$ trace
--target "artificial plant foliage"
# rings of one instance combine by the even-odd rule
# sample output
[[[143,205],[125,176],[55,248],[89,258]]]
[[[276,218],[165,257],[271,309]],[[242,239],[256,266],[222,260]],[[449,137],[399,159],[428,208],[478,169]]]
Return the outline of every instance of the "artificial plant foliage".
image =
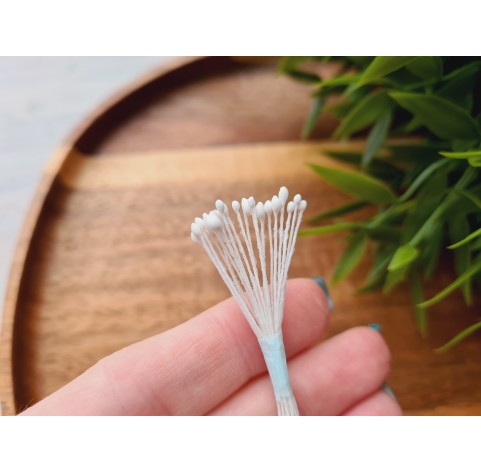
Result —
[[[456,290],[461,290],[467,306],[473,303],[473,289],[481,280],[481,57],[357,57],[353,56],[333,57],[285,57],[280,64],[280,71],[313,87],[313,104],[302,131],[302,137],[309,137],[322,111],[329,111],[340,119],[333,137],[346,140],[358,133],[366,134],[366,143],[362,154],[333,152],[329,155],[353,167],[348,171],[310,164],[311,168],[324,180],[352,197],[352,201],[314,216],[311,220],[313,226],[300,233],[306,235],[320,235],[339,231],[348,233],[346,248],[334,272],[333,282],[337,282],[351,273],[360,261],[368,245],[372,247],[371,267],[361,292],[381,288],[387,292],[404,282],[409,282],[418,327],[423,336],[427,331],[427,308],[439,302]],[[430,299],[425,299],[423,284],[436,271],[442,252],[451,254],[456,276],[450,284]],[[449,341],[440,351],[445,351],[481,327],[481,323],[475,323]],[[322,62],[337,63],[337,73],[326,79],[316,72]],[[368,205],[374,209],[370,216],[357,222],[346,218]],[[392,144],[398,137],[417,137],[409,144]],[[336,101],[327,99],[336,95]]]

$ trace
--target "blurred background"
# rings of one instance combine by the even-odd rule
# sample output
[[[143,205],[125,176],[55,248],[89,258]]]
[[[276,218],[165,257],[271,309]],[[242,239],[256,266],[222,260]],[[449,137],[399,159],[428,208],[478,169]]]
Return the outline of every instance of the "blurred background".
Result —
[[[0,298],[3,302],[10,264],[18,234],[46,162],[53,151],[67,134],[93,109],[117,90],[144,73],[168,61],[172,57],[0,57]]]

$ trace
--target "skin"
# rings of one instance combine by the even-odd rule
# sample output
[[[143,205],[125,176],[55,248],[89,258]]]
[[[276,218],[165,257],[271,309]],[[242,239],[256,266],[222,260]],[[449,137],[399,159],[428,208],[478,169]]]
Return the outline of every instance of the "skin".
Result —
[[[175,328],[123,349],[103,359],[67,385],[22,413],[23,415],[277,415],[274,397],[261,352],[256,339],[234,300],[228,299]],[[301,415],[401,415],[401,409],[395,401],[380,389],[388,375],[390,362],[389,351],[381,335],[374,330],[366,327],[353,328],[323,342],[319,342],[326,332],[329,318],[327,302],[324,293],[316,283],[309,279],[293,279],[287,285],[283,331],[291,381]]]

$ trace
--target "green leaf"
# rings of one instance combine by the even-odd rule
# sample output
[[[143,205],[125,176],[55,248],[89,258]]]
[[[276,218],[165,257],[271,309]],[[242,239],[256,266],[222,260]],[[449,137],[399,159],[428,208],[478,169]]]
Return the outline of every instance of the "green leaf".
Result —
[[[392,112],[390,109],[383,114],[382,114],[370,131],[362,157],[361,165],[364,169],[368,168],[375,154],[380,150],[384,143],[390,127],[392,119]]]
[[[430,299],[424,302],[419,305],[420,307],[425,308],[429,307],[437,303],[446,297],[477,273],[481,271],[481,261],[474,264],[463,274],[457,278],[449,285],[436,295]]]
[[[328,111],[341,118],[349,114],[358,104],[361,101],[369,95],[369,91],[364,88],[361,88],[347,94],[344,99],[336,102],[326,107],[326,111]]]
[[[473,167],[481,167],[481,157],[472,157],[468,159],[468,163]]]
[[[298,69],[298,66],[302,63],[314,58],[311,56],[288,56],[281,59],[278,69],[279,73],[285,74],[297,80],[310,83],[317,83],[321,80],[318,75],[308,71]]]
[[[383,77],[395,71],[408,64],[415,59],[415,56],[408,57],[398,56],[377,56],[369,65],[362,75],[359,81],[359,86],[367,84],[381,77]]]
[[[316,125],[317,121],[326,102],[326,100],[323,95],[317,95],[314,99],[312,103],[311,109],[308,116],[303,128],[301,132],[301,139],[307,139]]]
[[[441,155],[448,158],[453,159],[462,159],[477,158],[481,158],[481,150],[469,150],[471,151],[455,152],[448,152],[446,151],[440,152]]]
[[[345,86],[350,85],[357,82],[359,78],[359,74],[345,74],[347,75],[342,75],[323,80],[321,82],[319,85],[319,88],[322,89],[329,87]]]
[[[363,129],[370,125],[375,121],[383,114],[390,109],[392,105],[392,101],[384,91],[380,91],[368,95],[359,101],[348,113],[337,128],[334,134],[335,137],[347,138],[354,133]]]
[[[456,82],[456,80],[462,77],[470,76],[473,72],[477,72],[481,70],[481,61],[475,61],[467,64],[461,67],[455,69],[450,73],[443,76],[442,81],[448,83],[453,83],[453,81],[456,85],[460,85]]]
[[[394,227],[384,226],[377,226],[374,228],[364,227],[371,238],[373,240],[385,243],[399,245],[401,237],[401,233],[399,229]]]
[[[454,104],[446,99],[434,96],[413,93],[397,92],[393,92],[388,94],[402,107],[409,111],[437,136],[444,139],[462,139],[479,138],[479,130],[476,122],[465,110]]]
[[[410,201],[402,203],[401,204],[397,203],[394,205],[372,217],[367,227],[369,229],[375,228],[383,224],[397,220],[399,216],[401,216],[413,208],[417,204],[416,200],[410,200]]]
[[[400,202],[404,202],[411,198],[422,185],[425,181],[441,168],[448,165],[449,161],[439,159],[424,169],[412,183],[402,196],[399,199]]]
[[[414,271],[412,271],[409,277],[409,279],[411,290],[411,294],[414,306],[416,321],[421,334],[424,339],[427,334],[427,313],[425,309],[419,306],[424,301],[424,297],[420,279],[419,275]]]
[[[366,278],[364,285],[359,290],[358,288],[357,293],[365,293],[375,288],[379,288],[384,281],[386,274],[388,265],[395,251],[395,248],[388,248],[383,250],[379,250],[376,254],[370,271]]]
[[[355,229],[363,228],[363,225],[358,223],[346,222],[341,222],[330,225],[327,225],[301,230],[298,233],[299,236],[310,236],[319,235],[338,232],[350,230]]]
[[[477,147],[478,147],[479,143],[479,138],[475,139],[464,139],[456,140],[458,139],[452,140],[450,142],[452,149],[453,152],[465,152]]]
[[[407,70],[417,76],[421,78],[426,80],[433,79],[439,79],[442,74],[443,65],[442,61],[440,57],[422,56],[418,57],[406,65]]]
[[[460,247],[478,237],[481,236],[481,228],[480,228],[473,232],[463,239],[452,245],[448,246],[448,249],[456,249]]]
[[[409,164],[418,163],[421,161],[422,163],[434,161],[439,159],[439,151],[443,149],[439,147],[439,144],[434,145],[434,144],[423,143],[417,144],[391,144],[393,143],[387,145],[391,155],[391,160],[405,162]]]
[[[340,281],[353,271],[360,261],[367,247],[367,239],[365,235],[361,233],[353,236],[343,254],[337,265],[333,275],[332,282],[334,284]]]
[[[458,241],[470,234],[470,226],[466,214],[460,213],[450,221],[448,226],[449,232],[450,241]],[[454,255],[455,269],[457,276],[461,275],[469,269],[471,262],[471,253],[469,247],[464,245],[454,250]],[[472,304],[472,287],[471,280],[469,279],[462,285],[462,290],[465,301],[468,306]]]
[[[311,133],[315,126],[325,103],[325,98],[321,95],[317,95],[314,99],[307,119],[302,130],[301,135],[301,139],[307,139]]]
[[[407,243],[412,240],[419,231],[424,227],[431,216],[436,210],[442,202],[448,184],[447,177],[446,168],[432,174],[430,179],[428,179],[418,192],[416,205],[410,209],[403,224],[403,242]],[[424,228],[424,234],[429,234],[429,238],[436,234],[436,229],[439,223],[437,220],[428,222],[429,228]],[[418,245],[418,243],[410,245]]]
[[[481,329],[481,321],[470,326],[459,333],[448,342],[439,348],[436,349],[436,352],[440,353],[444,353],[453,347],[478,330]]]
[[[424,275],[426,279],[429,279],[433,274],[437,266],[438,261],[442,243],[444,238],[444,231],[438,231],[433,234],[428,244],[426,245],[420,258],[420,266],[424,268]]]
[[[423,126],[423,123],[419,121],[419,119],[415,117],[413,117],[405,126],[401,128],[401,133],[404,134],[410,134],[417,130]]]
[[[476,240],[470,245],[470,249],[473,251],[475,251],[481,249],[481,238]]]
[[[368,56],[346,56],[346,58],[359,68],[362,68],[368,65],[373,59],[372,57]]]
[[[448,99],[457,104],[469,110],[472,108],[473,98],[473,89],[475,81],[481,69],[481,61],[469,63],[465,66],[456,69],[449,74],[443,77],[443,85],[437,90],[436,94]]]
[[[370,175],[379,179],[397,182],[401,180],[404,172],[392,164],[380,158],[373,158],[369,167],[369,173]],[[361,163],[362,157],[361,153],[346,152],[338,151],[326,151],[323,153],[338,161],[358,167]]]
[[[388,271],[386,279],[383,290],[384,293],[388,293],[399,284],[404,281],[409,268],[407,265],[396,270],[392,271]]]
[[[419,249],[408,245],[405,245],[398,248],[389,264],[388,269],[389,272],[393,272],[411,264],[419,255]]]
[[[315,164],[308,164],[313,170],[325,180],[339,189],[352,196],[360,198],[369,202],[383,204],[396,202],[396,198],[390,189],[382,182],[372,177],[363,174],[326,167],[319,166]]]
[[[326,219],[343,215],[348,214],[369,205],[369,202],[362,200],[358,200],[356,201],[350,202],[320,213],[309,218],[309,222],[314,223]]]
[[[458,192],[472,202],[477,207],[480,209],[481,209],[481,199],[479,198],[471,192],[466,190],[457,190],[457,192]]]
[[[422,225],[410,241],[410,245],[417,245],[435,231],[440,229],[439,227],[443,221],[445,215],[453,204],[460,199],[460,194],[455,190],[459,190],[470,184],[477,174],[472,168],[467,168],[454,186],[454,191],[449,192],[446,196]]]

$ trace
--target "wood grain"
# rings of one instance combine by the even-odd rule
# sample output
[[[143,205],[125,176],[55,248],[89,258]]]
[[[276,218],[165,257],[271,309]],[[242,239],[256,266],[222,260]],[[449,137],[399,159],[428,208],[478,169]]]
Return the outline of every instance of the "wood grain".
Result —
[[[359,149],[362,143],[294,143],[309,101],[305,88],[275,76],[271,66],[238,63],[222,57],[194,60],[151,76],[108,103],[75,132],[52,159],[31,210],[17,250],[6,302],[0,354],[0,396],[4,413],[16,413],[68,382],[102,357],[122,347],[169,328],[189,318],[229,295],[225,287],[200,249],[189,240],[190,220],[212,206],[215,198],[230,200],[251,194],[265,200],[283,184],[309,199],[309,215],[345,201],[346,197],[320,181],[306,166],[304,162],[330,163],[321,151],[334,148]],[[332,289],[335,307],[329,334],[373,322],[380,323],[393,355],[393,370],[389,381],[407,414],[479,414],[481,410],[481,335],[476,335],[447,355],[435,355],[432,350],[474,319],[477,309],[466,309],[456,294],[434,310],[429,338],[422,341],[415,327],[408,297],[403,289],[385,297],[377,293],[358,297],[353,294],[365,275],[367,261],[351,278]],[[343,247],[343,240],[333,235],[320,238],[301,238],[293,261],[290,277],[330,276]],[[451,274],[445,269],[429,287],[430,294],[447,284]],[[330,121],[326,117],[317,135],[327,132]],[[280,81],[278,86],[269,87],[269,81]]]

